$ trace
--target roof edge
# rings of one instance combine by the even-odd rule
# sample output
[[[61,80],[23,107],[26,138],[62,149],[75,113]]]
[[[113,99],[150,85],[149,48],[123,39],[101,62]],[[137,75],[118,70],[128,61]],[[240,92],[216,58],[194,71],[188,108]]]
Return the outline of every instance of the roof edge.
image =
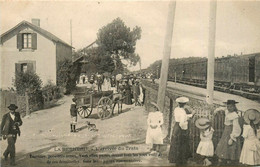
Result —
[[[0,38],[1,40],[1,44],[5,42],[4,40],[3,42],[3,37],[4,37],[21,26],[26,26],[26,25],[38,33],[53,41],[57,43],[60,43],[69,47],[74,48],[74,47],[65,42],[59,38],[48,31],[43,29],[43,28],[37,26],[27,21],[23,20],[23,21],[19,23],[15,26],[7,31],[5,33],[1,34]]]

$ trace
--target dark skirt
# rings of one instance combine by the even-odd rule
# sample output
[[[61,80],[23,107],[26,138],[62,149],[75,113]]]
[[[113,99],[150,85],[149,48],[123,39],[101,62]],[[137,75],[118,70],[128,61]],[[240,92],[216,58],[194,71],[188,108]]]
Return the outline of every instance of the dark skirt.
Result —
[[[241,144],[240,137],[236,137],[237,141],[233,141],[232,145],[228,145],[228,142],[230,138],[230,134],[232,133],[233,125],[228,125],[230,126],[225,125],[223,133],[221,138],[218,144],[215,152],[218,157],[218,158],[222,159],[231,160],[239,160],[241,151]]]
[[[132,90],[127,89],[125,95],[125,99],[123,101],[124,104],[131,105],[132,104],[131,91]]]
[[[175,163],[178,165],[184,165],[186,164],[188,159],[192,156],[189,143],[189,130],[185,130],[181,129],[178,122],[176,122],[173,129],[170,148],[168,159],[170,163]]]

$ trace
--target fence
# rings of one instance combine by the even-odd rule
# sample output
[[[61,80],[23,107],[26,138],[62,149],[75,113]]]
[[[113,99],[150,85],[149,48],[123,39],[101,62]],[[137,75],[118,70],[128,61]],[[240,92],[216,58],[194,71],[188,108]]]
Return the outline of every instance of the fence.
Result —
[[[195,127],[195,120],[201,117],[206,117],[212,120],[212,126],[215,131],[214,130],[213,140],[214,146],[215,148],[217,144],[221,137],[224,127],[224,114],[220,113],[213,117],[212,112],[220,105],[216,104],[212,105],[208,105],[201,97],[191,96],[193,97],[189,97],[190,100],[188,104],[191,109],[195,111],[196,114],[194,116],[190,121],[189,123],[190,135],[190,145],[193,156],[193,158],[196,157],[196,150],[200,140],[200,134],[199,129]],[[173,128],[174,122],[173,117],[173,113],[172,113],[175,107],[177,107],[177,102],[176,104],[175,99],[183,95],[175,92],[168,88],[167,88],[165,100],[164,122],[163,128],[165,128],[168,132],[168,137],[171,136],[172,126]],[[145,100],[144,104],[147,112],[149,110],[151,106],[149,105],[151,102],[155,102],[155,104],[157,100],[158,84],[154,84],[146,80],[142,80],[142,84],[145,90]],[[186,93],[185,96],[189,96]],[[169,142],[169,140],[167,141],[165,142]]]
[[[4,114],[8,112],[8,106],[13,103],[14,104],[18,106],[18,107],[17,111],[21,113],[22,116],[27,115],[34,111],[41,109],[50,107],[55,101],[61,97],[62,97],[61,88],[60,88],[56,86],[50,86],[52,87],[44,88],[44,89],[34,93],[26,92],[24,96],[18,95],[16,92],[12,91],[2,91],[0,92],[1,96],[1,119],[3,115]]]
[[[7,107],[11,104],[13,103],[14,104],[18,106],[18,107],[17,111],[21,113],[26,113],[26,98],[25,96],[21,96],[12,91],[0,91],[0,95],[1,99],[0,98],[1,104],[1,113],[0,117],[1,117],[0,119],[2,119],[3,114],[7,113],[9,111]]]

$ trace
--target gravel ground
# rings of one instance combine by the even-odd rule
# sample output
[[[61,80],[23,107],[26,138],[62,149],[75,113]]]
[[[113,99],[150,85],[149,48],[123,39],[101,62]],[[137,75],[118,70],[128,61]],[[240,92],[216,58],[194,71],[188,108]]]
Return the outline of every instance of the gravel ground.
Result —
[[[149,154],[150,146],[145,144],[146,128],[146,123],[147,113],[143,107],[131,105],[123,105],[123,113],[118,114],[116,110],[114,117],[104,120],[98,119],[95,108],[89,118],[85,119],[78,118],[78,133],[70,133],[70,114],[69,109],[72,97],[73,96],[66,96],[59,101],[61,105],[48,109],[35,112],[28,117],[21,118],[24,122],[21,128],[22,135],[17,139],[16,146],[16,166],[36,167],[45,166],[99,166],[110,165],[114,166],[131,165],[141,166],[148,165],[148,166],[155,165],[162,166],[162,162],[167,165],[166,156],[166,152],[161,156],[151,155]],[[98,131],[91,131],[88,127],[87,122],[95,124]],[[1,140],[1,152],[2,154],[7,145],[6,140]],[[2,166],[9,166],[3,161],[1,162]]]

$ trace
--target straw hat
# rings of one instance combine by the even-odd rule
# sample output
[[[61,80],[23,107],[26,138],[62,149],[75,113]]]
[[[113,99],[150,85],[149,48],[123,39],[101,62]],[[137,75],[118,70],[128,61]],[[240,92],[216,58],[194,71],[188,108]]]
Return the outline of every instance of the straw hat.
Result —
[[[227,100],[227,102],[223,102],[223,103],[228,105],[229,104],[235,104],[240,103],[235,101],[236,100]]]
[[[195,121],[195,126],[200,129],[205,129],[209,127],[210,125],[210,120],[207,118],[200,118]]]
[[[185,103],[189,102],[189,99],[186,97],[180,97],[176,99],[176,102],[181,103]]]
[[[9,110],[13,110],[12,111],[17,109],[18,108],[15,104],[11,104],[7,107]]]
[[[258,110],[254,109],[250,109],[246,110],[244,115],[244,119],[247,124],[251,124],[250,123],[252,120],[254,124],[258,124],[260,121],[260,112]]]

